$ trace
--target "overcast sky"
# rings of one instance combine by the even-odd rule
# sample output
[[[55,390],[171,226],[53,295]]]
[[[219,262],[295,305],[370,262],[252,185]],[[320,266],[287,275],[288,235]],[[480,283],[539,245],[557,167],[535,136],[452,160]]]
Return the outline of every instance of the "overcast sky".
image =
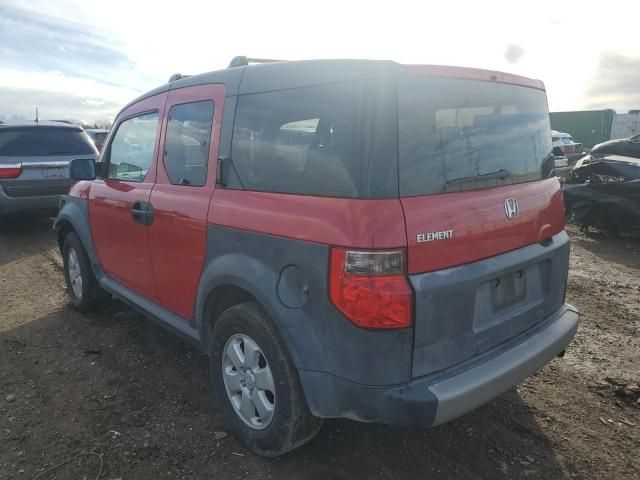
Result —
[[[0,0],[0,118],[18,115],[33,119],[35,105],[39,107],[41,118],[68,118],[91,121],[113,118],[121,106],[143,92],[167,81],[172,72],[197,73],[225,67],[234,55],[290,59],[321,58],[356,58],[389,59],[404,63],[450,64],[501,70],[538,78],[546,83],[551,111],[610,108],[623,112],[640,106],[640,43],[639,39],[640,0],[609,0],[605,2],[565,1],[447,1],[443,2],[322,0],[318,2],[284,1],[191,1],[166,2],[133,0],[99,2],[68,0]]]

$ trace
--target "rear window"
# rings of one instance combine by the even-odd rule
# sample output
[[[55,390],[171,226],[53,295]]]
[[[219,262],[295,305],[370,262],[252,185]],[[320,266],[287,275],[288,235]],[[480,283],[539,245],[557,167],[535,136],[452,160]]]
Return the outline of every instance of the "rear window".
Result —
[[[398,83],[400,196],[413,196],[496,186],[538,180],[544,177],[552,149],[551,134],[546,96],[543,91],[520,86],[472,80],[429,77],[403,77]]]
[[[39,126],[35,127],[18,128],[4,127],[0,128],[0,156],[11,156],[16,157],[62,155],[87,155],[96,153],[94,146],[85,132],[80,129],[61,128],[53,127]]]
[[[396,107],[393,83],[383,80],[342,83],[238,96],[232,147],[232,161],[243,187],[250,190],[339,197],[380,198],[397,196],[397,162]]]

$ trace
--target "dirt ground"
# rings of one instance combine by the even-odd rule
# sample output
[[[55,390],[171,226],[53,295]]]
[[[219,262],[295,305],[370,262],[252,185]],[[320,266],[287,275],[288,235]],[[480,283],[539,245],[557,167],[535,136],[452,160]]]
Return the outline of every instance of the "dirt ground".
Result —
[[[217,407],[209,400],[206,357],[118,302],[102,313],[83,316],[69,309],[58,254],[48,219],[13,222],[0,235],[0,479],[247,479],[307,479],[311,480],[452,478],[461,479],[563,478],[640,479],[640,390],[640,242],[623,241],[570,228],[573,244],[568,301],[576,305],[583,315],[579,333],[562,359],[556,359],[536,375],[484,407],[453,422],[430,430],[414,430],[336,420],[327,421],[313,442],[280,459],[268,460],[251,455],[226,431]]]

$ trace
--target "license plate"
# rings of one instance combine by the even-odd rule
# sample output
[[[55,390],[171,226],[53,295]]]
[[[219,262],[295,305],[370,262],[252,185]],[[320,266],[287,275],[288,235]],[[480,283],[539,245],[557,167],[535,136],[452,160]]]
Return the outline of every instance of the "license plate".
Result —
[[[523,300],[526,294],[526,272],[524,270],[510,273],[497,278],[492,281],[491,293],[494,310],[500,310],[504,308],[515,304]]]
[[[68,177],[68,167],[51,167],[47,168],[42,168],[42,175],[44,179],[60,179]]]

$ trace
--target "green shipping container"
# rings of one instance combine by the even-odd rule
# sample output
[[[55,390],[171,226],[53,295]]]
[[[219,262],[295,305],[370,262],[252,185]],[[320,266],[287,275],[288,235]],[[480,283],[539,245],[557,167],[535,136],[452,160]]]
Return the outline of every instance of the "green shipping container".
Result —
[[[581,111],[563,112],[554,112],[550,113],[550,120],[552,129],[561,132],[569,133],[573,138],[575,142],[582,143],[585,148],[591,148],[595,145],[610,139],[615,111],[610,109],[604,110]]]

